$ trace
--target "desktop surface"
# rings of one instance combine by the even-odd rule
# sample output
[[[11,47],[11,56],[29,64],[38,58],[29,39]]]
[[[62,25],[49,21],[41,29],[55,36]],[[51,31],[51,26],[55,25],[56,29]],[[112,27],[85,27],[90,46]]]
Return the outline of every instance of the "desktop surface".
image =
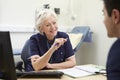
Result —
[[[107,80],[106,75],[102,74],[103,73],[89,75],[84,76],[80,77],[77,77],[75,78],[69,75],[69,76],[63,72],[64,73],[62,77],[61,75],[61,78],[18,78],[18,80]],[[97,68],[103,69],[102,68],[104,67],[100,66],[97,66],[96,64]],[[94,67],[96,65],[83,65],[86,66],[90,66]],[[54,71],[53,69],[52,71]],[[59,71],[58,69],[57,71]],[[72,72],[74,72],[73,70]],[[80,66],[81,66],[81,65],[80,64]],[[47,70],[46,69],[46,71],[47,71]],[[49,71],[50,71],[50,70],[49,69]],[[55,69],[55,71],[56,71],[56,70]]]
[[[72,78],[66,75],[64,75],[60,78],[18,78],[18,80],[107,80],[106,77],[106,76],[99,74],[95,75],[88,76],[77,78]]]

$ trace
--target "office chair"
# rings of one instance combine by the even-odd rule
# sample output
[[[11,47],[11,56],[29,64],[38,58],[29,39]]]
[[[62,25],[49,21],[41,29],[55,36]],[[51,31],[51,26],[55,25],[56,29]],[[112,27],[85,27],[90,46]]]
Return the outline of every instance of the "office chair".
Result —
[[[91,35],[90,28],[89,26],[77,26],[73,28],[71,32],[72,33],[83,33],[83,36],[81,40],[77,46],[75,47],[74,52],[77,52],[80,48],[82,43],[85,42],[89,42],[85,40],[88,39],[90,40],[92,37],[88,35]]]

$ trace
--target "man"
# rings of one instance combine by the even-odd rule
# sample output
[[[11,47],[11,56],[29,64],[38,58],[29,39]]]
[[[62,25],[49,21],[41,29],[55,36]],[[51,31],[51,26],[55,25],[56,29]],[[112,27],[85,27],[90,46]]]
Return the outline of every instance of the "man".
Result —
[[[103,10],[104,16],[104,23],[106,27],[107,31],[108,37],[116,37],[117,39],[112,46],[109,52],[106,66],[107,72],[107,80],[120,80],[120,37],[119,39],[120,35],[120,0],[103,0],[104,2],[104,6]]]

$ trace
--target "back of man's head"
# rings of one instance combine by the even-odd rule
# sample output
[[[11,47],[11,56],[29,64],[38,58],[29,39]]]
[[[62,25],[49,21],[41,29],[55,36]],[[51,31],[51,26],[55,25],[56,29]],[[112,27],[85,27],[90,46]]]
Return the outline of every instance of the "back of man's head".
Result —
[[[120,13],[120,0],[103,0],[104,2],[104,4],[109,16],[111,16],[112,10],[115,9],[117,9]]]

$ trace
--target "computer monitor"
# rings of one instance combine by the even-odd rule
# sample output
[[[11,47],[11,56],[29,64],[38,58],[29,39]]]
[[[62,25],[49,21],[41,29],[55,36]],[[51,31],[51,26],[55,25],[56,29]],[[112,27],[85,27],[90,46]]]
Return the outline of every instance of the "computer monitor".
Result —
[[[7,31],[0,31],[0,76],[6,80],[17,80],[16,72],[15,67],[13,55],[12,50],[11,42],[10,37],[10,33]]]

